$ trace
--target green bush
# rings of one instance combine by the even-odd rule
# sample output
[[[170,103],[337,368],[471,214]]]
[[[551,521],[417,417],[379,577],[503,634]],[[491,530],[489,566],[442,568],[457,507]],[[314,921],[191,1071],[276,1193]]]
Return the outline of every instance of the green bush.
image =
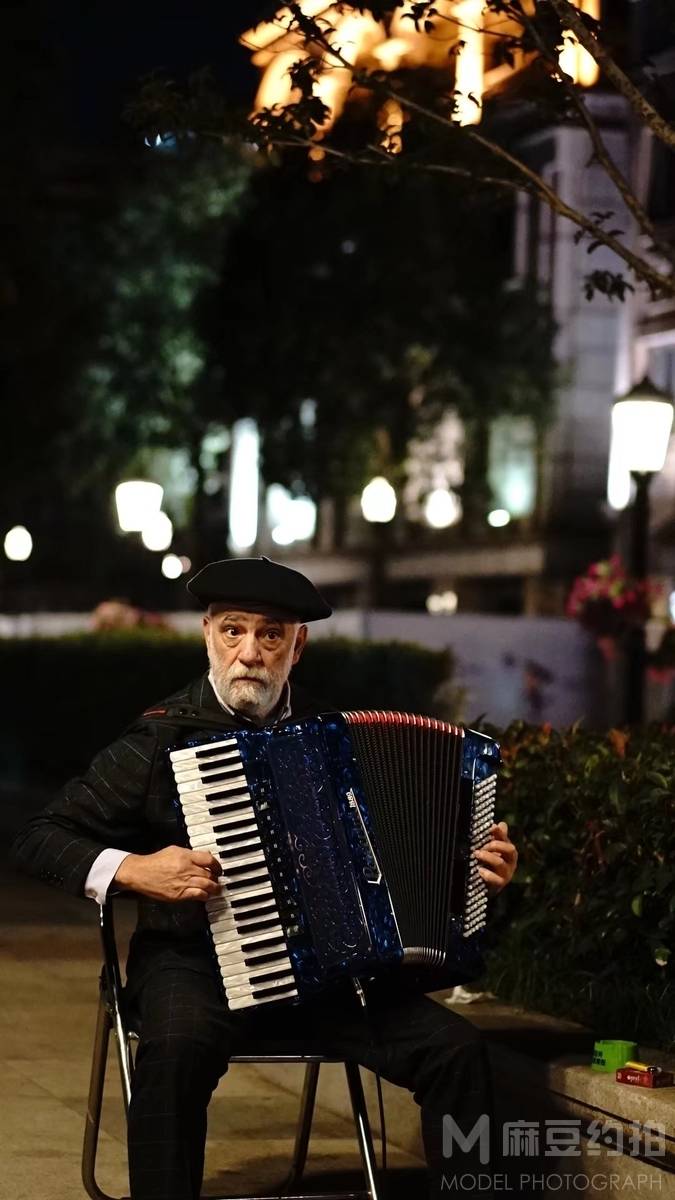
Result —
[[[562,732],[516,723],[501,738],[504,762],[499,789],[499,815],[508,821],[521,856],[514,883],[498,898],[490,933],[488,983],[502,999],[584,1022],[604,1037],[620,1037],[668,1048],[675,1046],[675,982],[671,952],[675,939],[675,730],[666,726],[630,732],[588,733],[577,727]]]
[[[5,706],[0,728],[0,756],[2,777],[20,782],[59,782],[83,768],[96,751],[116,737],[142,710],[201,674],[207,666],[202,639],[145,630],[48,638],[0,640],[0,667],[5,684]],[[389,708],[443,715],[434,697],[453,671],[450,655],[403,643],[370,643],[335,638],[311,640],[293,676],[326,708]]]

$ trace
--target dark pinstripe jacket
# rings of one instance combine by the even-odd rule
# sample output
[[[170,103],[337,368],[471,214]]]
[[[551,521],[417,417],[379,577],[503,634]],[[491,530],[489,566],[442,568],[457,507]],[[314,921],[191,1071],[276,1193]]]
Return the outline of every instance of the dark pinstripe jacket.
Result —
[[[20,832],[13,846],[13,859],[24,871],[76,895],[83,895],[87,875],[100,852],[108,846],[136,853],[151,853],[172,844],[183,844],[174,800],[175,788],[166,750],[175,743],[180,729],[144,716],[126,734],[98,754],[83,775],[70,781],[52,803],[30,820]],[[204,907],[192,901],[168,903],[139,898],[139,930],[182,937],[191,936],[206,929]],[[242,728],[246,726],[221,708],[205,675],[152,708],[169,709],[176,714],[200,708],[225,728]],[[321,710],[294,685],[291,689],[291,714],[298,717],[312,715]]]

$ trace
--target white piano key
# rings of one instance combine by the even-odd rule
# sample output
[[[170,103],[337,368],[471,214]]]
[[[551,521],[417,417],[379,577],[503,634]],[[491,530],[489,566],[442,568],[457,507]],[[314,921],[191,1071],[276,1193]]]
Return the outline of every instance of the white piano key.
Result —
[[[226,953],[230,944],[236,945],[244,954],[248,948],[252,950],[284,937],[284,932],[280,923],[275,927],[257,934],[254,932],[244,936],[235,935],[229,939],[219,940],[219,952]]]
[[[238,757],[222,760],[209,760],[208,766],[204,764],[196,764],[183,767],[179,769],[174,768],[174,777],[176,781],[182,783],[192,779],[198,782],[202,781],[207,782],[210,776],[221,774],[228,776],[242,775],[244,771],[242,762]]]
[[[245,775],[241,774],[233,778],[219,781],[211,780],[205,780],[205,788],[211,787],[214,790],[228,792],[236,789],[241,790],[247,789],[247,783]],[[195,791],[195,780],[184,780],[177,783],[177,792],[181,795]]]
[[[275,975],[275,979],[289,975],[292,970],[290,960],[286,957],[273,963],[262,964],[258,966],[248,965],[243,962],[219,962],[219,967],[227,981],[228,988],[234,989],[254,982],[259,976],[263,976],[278,968],[278,975]]]
[[[243,962],[219,964],[221,972],[226,973],[229,981],[229,986],[235,988],[248,985],[255,985],[255,980],[262,976],[265,983],[283,979],[289,975],[292,969],[289,957],[284,958],[272,963],[265,963],[257,965],[247,965]],[[272,975],[272,980],[264,980],[267,975]]]
[[[264,864],[258,863],[245,867],[241,873],[235,876],[230,874],[223,869],[222,876],[222,882],[229,891],[232,900],[236,900],[240,894],[250,888],[271,883]]]
[[[251,936],[256,930],[251,930],[248,926],[251,921],[279,921],[277,909],[270,909],[256,916],[248,916],[243,922],[234,917],[231,910],[224,914],[216,915],[209,922],[213,939],[223,938],[232,934],[242,938]]]
[[[272,906],[276,907],[276,900],[270,883],[262,892],[251,896],[251,898],[244,901],[244,897],[240,895],[237,896],[237,903],[232,905],[232,911],[236,916],[244,918],[252,913],[259,912]]]
[[[216,931],[211,929],[215,949],[217,954],[226,956],[230,954],[235,953],[243,957],[244,952],[242,948],[244,939],[235,926]],[[278,926],[275,934],[276,940],[283,939],[283,932]]]
[[[262,930],[243,929],[234,922],[225,917],[218,921],[209,924],[214,946],[218,953],[228,942],[236,942],[239,946],[244,939],[250,939],[253,934]],[[269,919],[278,923],[277,919],[273,913]],[[275,927],[270,925],[270,929]]]
[[[237,820],[256,820],[251,798],[249,793],[242,793],[238,795],[229,795],[215,798],[206,804],[199,804],[181,805],[181,809],[186,820],[193,817],[198,820],[209,816],[215,825],[219,819],[224,820],[230,819]]]
[[[258,825],[252,810],[238,809],[234,811],[226,810],[222,812],[207,814],[215,831],[217,827],[224,826],[223,833],[229,832],[232,826],[232,832],[236,832],[236,827],[240,826],[245,831],[258,829]],[[201,814],[194,814],[196,822],[200,819]]]
[[[230,802],[222,813],[216,814],[205,813],[205,814],[184,815],[186,825],[189,829],[194,826],[209,824],[215,829],[218,824],[226,823],[227,816],[241,821],[254,819],[254,813],[250,805],[246,806],[246,800],[242,797],[242,802],[235,805]]]
[[[236,739],[206,742],[198,746],[187,747],[184,751],[170,754],[174,769],[183,769],[193,763],[205,763],[214,758],[241,754]]]
[[[203,744],[198,747],[194,746],[172,751],[170,755],[171,762],[182,762],[196,755],[196,751],[208,749],[210,751],[221,748],[226,748],[236,746],[236,737],[232,736],[219,741],[215,741]]]
[[[201,851],[206,850],[210,851],[214,857],[218,857],[218,852],[219,848],[216,840],[216,836],[212,829],[208,829],[200,834],[191,833],[190,838],[190,844],[192,849]]]
[[[212,829],[208,828],[205,832],[201,833],[190,832],[190,844],[193,849],[208,850],[212,853],[214,857],[218,857],[219,847],[216,840],[216,836]]]
[[[231,837],[224,841],[222,833],[217,838],[216,844],[218,848],[216,852],[221,861],[225,862],[230,860],[232,853],[238,850],[253,846],[260,848],[262,844],[259,835],[255,835],[241,838]]]
[[[243,927],[251,920],[275,919],[279,920],[278,909],[273,896],[266,897],[258,904],[242,912],[238,911],[228,902],[227,910],[224,914],[214,907],[213,916],[214,920],[224,917],[233,921],[237,927]]]
[[[285,999],[291,999],[298,996],[297,987],[290,985],[288,987],[269,996],[260,996],[254,997],[251,995],[233,998],[228,997],[228,1006],[233,1011],[255,1006],[258,1006],[278,1000]]]
[[[288,985],[295,987],[296,983],[295,976],[290,972],[275,979],[256,984],[254,979],[249,983],[234,984],[229,987],[225,975],[224,978],[225,986],[229,1001],[230,995],[235,999],[244,996],[251,996],[254,990],[266,990],[282,988]],[[262,970],[258,973],[263,974]]]
[[[247,953],[235,948],[227,950],[217,950],[217,957],[221,966],[240,963],[244,966],[249,965],[256,965],[256,960],[271,955],[279,956],[269,964],[273,966],[282,963],[282,955],[286,962],[290,963],[287,944],[284,939],[280,938],[269,946]]]
[[[264,853],[261,849],[254,852],[246,853],[243,855],[223,863],[223,881],[226,882],[230,877],[236,880],[245,876],[246,872],[236,873],[233,877],[232,873],[236,867],[245,866],[261,863],[265,863],[265,857]]]
[[[217,803],[217,795],[223,791],[221,786],[217,781],[201,787],[194,785],[192,789],[180,793],[180,801],[181,805],[195,801],[205,800],[209,803]]]
[[[190,836],[203,833],[207,831],[211,831],[214,837],[218,837],[215,827],[216,823],[212,817],[203,817],[205,818],[190,819],[185,821],[187,831]]]
[[[180,797],[180,805],[184,815],[204,815],[215,814],[217,810],[225,806],[231,805],[237,800],[247,800],[250,804],[250,792],[243,793],[239,796],[228,793],[224,795],[216,794],[212,797],[201,798],[197,796],[188,798],[184,795]]]
[[[241,836],[229,836],[226,841],[224,831],[214,831],[214,837],[218,850],[218,857],[224,863],[231,860],[231,856],[232,852],[240,848],[256,848],[262,850],[263,848],[261,840],[256,831],[245,833]]]
[[[245,774],[244,763],[238,755],[229,754],[219,758],[213,757],[207,761],[182,764],[173,768],[174,777],[183,781],[192,778],[198,781],[209,782],[209,776],[220,773],[228,775]]]
[[[273,892],[270,879],[259,882],[247,889],[237,890],[236,894],[231,894],[232,907],[234,912],[238,912],[238,902],[243,900],[266,895],[272,896]]]
[[[230,832],[236,832],[236,829],[231,831],[226,827],[222,829],[218,828],[224,823],[219,820],[212,817],[205,817],[186,820],[185,824],[189,835],[196,835],[211,831],[214,838],[221,837],[227,837]]]

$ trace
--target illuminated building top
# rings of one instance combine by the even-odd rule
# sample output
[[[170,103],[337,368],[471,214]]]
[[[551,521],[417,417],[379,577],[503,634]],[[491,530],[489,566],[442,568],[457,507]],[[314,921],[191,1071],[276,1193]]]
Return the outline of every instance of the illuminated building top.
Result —
[[[329,43],[337,48],[348,66],[328,62],[324,56],[314,91],[331,112],[322,136],[340,116],[346,104],[352,81],[350,68],[391,71],[424,67],[447,72],[456,103],[455,120],[463,125],[480,123],[483,98],[496,90],[531,61],[520,51],[515,52],[513,65],[496,61],[495,50],[499,35],[517,35],[521,30],[513,21],[484,11],[483,0],[436,0],[433,30],[416,29],[411,17],[412,3],[408,0],[387,19],[379,22],[369,14],[320,0],[300,0],[305,15],[325,22]],[[253,59],[262,74],[255,102],[255,111],[276,106],[282,107],[296,99],[289,73],[291,66],[314,53],[292,27],[293,18],[289,8],[280,8],[274,18],[242,34],[242,43],[252,51]],[[579,85],[590,88],[598,78],[598,66],[570,33],[559,59],[561,68]],[[378,123],[389,132],[401,124],[402,116],[389,110]],[[601,0],[579,0],[578,8],[598,19]]]

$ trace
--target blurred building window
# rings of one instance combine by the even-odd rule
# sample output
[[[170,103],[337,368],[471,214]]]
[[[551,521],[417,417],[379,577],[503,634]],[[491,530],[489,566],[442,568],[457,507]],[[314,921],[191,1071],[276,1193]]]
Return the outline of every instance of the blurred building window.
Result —
[[[534,510],[536,500],[537,478],[536,434],[532,420],[526,417],[503,416],[492,422],[490,430],[488,478],[496,504],[504,509],[515,519],[530,515]]]

